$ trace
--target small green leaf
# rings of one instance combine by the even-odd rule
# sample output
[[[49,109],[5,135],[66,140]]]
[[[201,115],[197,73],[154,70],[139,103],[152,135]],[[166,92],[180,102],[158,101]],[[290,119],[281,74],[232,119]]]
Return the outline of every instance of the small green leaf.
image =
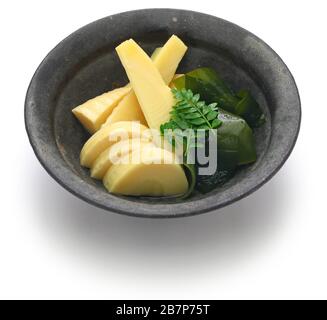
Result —
[[[183,108],[176,107],[175,110],[180,113],[186,114],[189,113],[196,112],[199,110],[193,107],[188,105],[187,107],[181,107]]]
[[[216,111],[212,111],[208,113],[207,116],[206,116],[209,121],[213,120],[214,119],[218,116],[218,112]]]
[[[190,124],[191,123],[198,126],[198,125],[202,125],[202,124],[206,123],[206,120],[202,118],[198,118],[196,119],[190,120]]]
[[[195,112],[187,114],[183,117],[186,119],[194,119],[201,118],[201,114],[198,112]]]
[[[202,129],[207,130],[211,128],[207,125],[209,124],[202,124],[204,125],[200,125],[196,128],[198,129]]]
[[[197,103],[197,107],[199,108],[203,108],[205,106],[205,102],[203,101],[201,101]]]
[[[203,114],[206,115],[213,110],[208,106],[204,106],[202,110]]]
[[[197,103],[199,101],[200,97],[200,96],[201,95],[197,94],[195,95],[194,95],[192,99],[193,103]]]
[[[184,130],[188,128],[187,122],[185,121],[175,114],[172,117],[173,121],[182,129]]]
[[[170,129],[173,130],[177,129],[178,128],[179,128],[176,122],[172,121],[171,122]]]
[[[212,103],[207,106],[212,110],[215,111],[218,109],[217,105],[219,104],[216,103]]]
[[[220,121],[220,120],[216,118],[216,119],[213,120],[211,124],[212,128],[215,129],[219,127],[222,123],[222,121]]]
[[[192,99],[193,95],[192,91],[191,90],[187,90],[186,94],[186,98],[190,100]]]

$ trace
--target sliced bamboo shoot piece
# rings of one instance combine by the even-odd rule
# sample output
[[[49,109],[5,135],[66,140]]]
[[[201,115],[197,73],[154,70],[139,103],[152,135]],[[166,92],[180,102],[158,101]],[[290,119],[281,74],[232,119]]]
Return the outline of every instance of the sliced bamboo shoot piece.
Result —
[[[97,179],[103,179],[105,174],[111,166],[111,165],[120,162],[121,158],[133,151],[137,150],[141,153],[144,148],[149,147],[154,147],[155,145],[147,140],[143,140],[140,138],[130,139],[121,141],[114,144],[103,151],[98,157],[93,164],[91,170],[91,177]]]
[[[182,194],[186,192],[188,188],[188,183],[184,171],[180,165],[174,163],[174,158],[173,154],[163,149],[157,148],[147,148],[142,154],[142,162],[136,163],[132,161],[131,163],[116,164],[112,165],[104,177],[103,182],[109,192],[117,194],[139,196],[166,196]],[[126,156],[128,159],[133,158],[133,152]]]
[[[72,112],[85,128],[87,130],[92,134],[97,131],[106,120],[113,110],[118,104],[131,90],[130,85],[125,87],[119,88],[108,92],[89,100],[73,109]]]
[[[165,44],[162,48],[157,48],[154,52],[151,57],[155,66],[158,70],[166,84],[169,84],[172,80],[174,76],[178,66],[185,53],[187,49],[185,45],[177,36],[173,35]],[[146,121],[144,117],[143,113],[136,96],[132,90],[118,105],[113,111],[111,115],[107,119],[103,126],[114,123],[114,122],[127,120],[128,121],[139,121],[143,124],[146,124]]]
[[[170,88],[166,84],[152,61],[142,49],[137,44],[134,40],[127,40],[118,46],[116,50],[123,65],[136,95],[146,120],[150,128],[159,130],[161,124],[167,122],[170,116],[169,114],[175,101]]]
[[[93,163],[100,154],[107,148],[119,141],[128,139],[133,138],[139,138],[151,140],[151,134],[148,128],[136,122],[122,121],[123,122],[118,122],[108,126],[101,129],[92,136],[84,145],[81,151],[80,157],[80,161],[81,165],[87,167],[91,167]]]

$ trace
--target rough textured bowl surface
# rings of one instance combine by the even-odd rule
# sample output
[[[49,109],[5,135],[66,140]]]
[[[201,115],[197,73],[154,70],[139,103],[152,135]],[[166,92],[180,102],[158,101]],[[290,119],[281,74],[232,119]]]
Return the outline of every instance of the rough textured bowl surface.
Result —
[[[25,105],[25,123],[30,142],[38,159],[51,176],[72,193],[88,202],[111,211],[136,216],[159,217],[172,217],[192,215],[207,212],[227,205],[253,192],[271,178],[285,162],[293,148],[299,131],[301,115],[300,101],[295,82],[289,70],[277,54],[266,44],[254,35],[236,25],[216,17],[189,11],[169,9],[150,9],[121,13],[96,21],[78,30],[64,40],[48,54],[35,73],[28,90]],[[88,99],[111,89],[125,84],[127,80],[125,73],[114,50],[119,43],[132,37],[149,53],[166,41],[171,34],[176,34],[188,45],[189,49],[178,71],[182,72],[203,66],[214,67],[234,89],[249,88],[262,107],[267,117],[266,124],[254,132],[258,151],[258,159],[255,164],[241,168],[228,183],[204,195],[196,195],[186,200],[123,197],[107,193],[102,184],[90,178],[88,171],[79,165],[79,153],[88,135],[71,113],[72,108]]]

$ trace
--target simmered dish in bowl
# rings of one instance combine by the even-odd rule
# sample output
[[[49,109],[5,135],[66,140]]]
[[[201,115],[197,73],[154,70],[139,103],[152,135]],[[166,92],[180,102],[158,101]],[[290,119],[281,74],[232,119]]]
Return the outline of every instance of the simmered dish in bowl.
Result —
[[[80,155],[80,164],[90,169],[91,178],[102,180],[105,187],[111,193],[130,196],[174,196],[184,198],[191,197],[194,190],[203,193],[207,192],[229,180],[238,167],[256,162],[256,148],[252,130],[262,125],[265,121],[265,116],[258,103],[247,89],[242,89],[236,92],[223,80],[217,71],[209,66],[187,71],[183,74],[177,74],[177,68],[187,51],[187,47],[179,37],[172,35],[163,46],[155,49],[151,57],[132,39],[126,40],[116,47],[116,51],[129,79],[130,83],[95,97],[74,108],[72,112],[84,127],[91,135],[82,148]]]
[[[301,112],[299,96],[293,77],[279,56],[265,43],[253,34],[234,24],[216,17],[192,11],[172,9],[147,9],[120,13],[91,23],[74,32],[55,47],[42,62],[33,77],[27,93],[25,105],[25,122],[28,136],[36,156],[47,171],[60,185],[87,202],[112,212],[145,217],[178,217],[203,213],[223,207],[252,193],[265,183],[280,169],[293,149],[300,126]],[[208,155],[202,151],[210,148],[212,156],[219,169],[207,165]]]

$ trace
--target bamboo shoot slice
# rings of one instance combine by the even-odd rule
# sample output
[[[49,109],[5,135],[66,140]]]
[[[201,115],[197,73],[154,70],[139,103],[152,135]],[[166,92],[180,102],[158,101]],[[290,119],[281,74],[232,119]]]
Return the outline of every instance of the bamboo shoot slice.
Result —
[[[93,164],[91,170],[91,177],[97,179],[103,179],[105,174],[111,166],[113,164],[117,163],[123,157],[133,151],[138,150],[142,153],[143,148],[150,147],[154,147],[155,145],[147,140],[137,139],[139,138],[130,139],[121,141],[116,143],[109,147],[100,154]]]
[[[155,66],[158,70],[162,77],[165,83],[168,84],[172,81],[175,75],[177,68],[187,49],[186,45],[176,36],[172,35],[162,48],[157,48],[154,52],[151,57]],[[143,124],[146,124],[146,121],[144,117],[143,113],[136,96],[132,90],[129,94],[127,94],[109,116],[103,126],[114,123],[114,122],[127,120],[128,121],[139,121]]]
[[[173,154],[163,149],[157,148],[148,148],[142,154],[143,162],[123,164],[115,164],[111,166],[104,177],[103,182],[109,192],[117,194],[137,196],[167,196],[183,194],[188,190],[188,183],[184,171],[180,165],[174,163],[174,158]],[[133,152],[126,157],[133,157]],[[148,163],[143,163],[145,160]]]
[[[138,46],[134,40],[127,40],[117,47],[116,50],[123,65],[139,102],[146,120],[150,128],[159,130],[161,124],[167,122],[169,119],[169,114],[175,102],[174,98],[170,89],[165,83],[158,70],[155,66],[152,61],[142,49]]]
[[[73,109],[72,112],[81,123],[88,132],[92,134],[97,131],[106,120],[113,110],[118,104],[131,90],[130,85],[125,87],[119,88],[108,92],[89,100]]]
[[[172,80],[176,72],[178,66],[183,57],[187,51],[187,47],[176,35],[172,35],[162,48],[157,48],[154,53],[152,57],[153,62],[155,66],[158,70],[162,77],[164,82],[168,85]]]
[[[93,163],[100,154],[107,148],[119,141],[124,140],[131,138],[136,138],[141,137],[145,139],[151,139],[151,135],[150,131],[147,127],[136,122],[122,121],[123,122],[118,122],[108,126],[101,129],[92,136],[84,145],[81,151],[80,157],[80,161],[81,165],[87,167],[91,167]]]
[[[135,94],[132,90],[131,92],[124,97],[120,102],[118,105],[112,112],[107,119],[103,125],[104,126],[106,126],[114,123],[120,121],[139,121],[142,125],[147,125],[147,123],[144,116]]]

